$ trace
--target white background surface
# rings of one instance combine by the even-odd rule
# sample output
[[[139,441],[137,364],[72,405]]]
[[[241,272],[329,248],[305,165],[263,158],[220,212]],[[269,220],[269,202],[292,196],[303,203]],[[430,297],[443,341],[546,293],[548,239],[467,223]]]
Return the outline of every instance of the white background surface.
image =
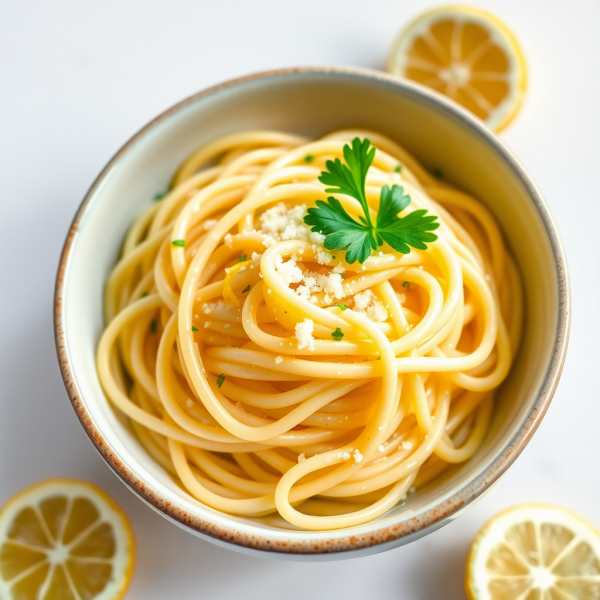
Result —
[[[221,1],[145,0],[62,1],[0,0],[0,504],[22,487],[49,476],[70,476],[92,480],[113,495],[132,519],[139,550],[138,563],[128,600],[198,599],[293,600],[304,598],[452,600],[463,598],[464,565],[470,542],[483,523],[497,511],[518,502],[541,501],[568,506],[600,526],[600,397],[597,382],[600,367],[596,340],[600,336],[598,239],[600,151],[600,0],[483,0],[477,3],[505,20],[522,44],[530,71],[530,86],[522,112],[502,137],[525,164],[543,191],[557,220],[568,254],[573,292],[573,320],[570,349],[561,384],[548,413],[532,442],[501,482],[475,507],[439,532],[403,548],[367,558],[320,564],[302,564],[247,557],[200,541],[163,520],[130,494],[108,470],[80,427],[63,388],[54,349],[52,321],[52,294],[59,254],[72,217],[89,185],[112,154],[142,125],[175,102],[207,86],[249,72],[291,65],[334,64],[381,68],[395,32],[409,17],[434,4],[424,0],[285,0]]]

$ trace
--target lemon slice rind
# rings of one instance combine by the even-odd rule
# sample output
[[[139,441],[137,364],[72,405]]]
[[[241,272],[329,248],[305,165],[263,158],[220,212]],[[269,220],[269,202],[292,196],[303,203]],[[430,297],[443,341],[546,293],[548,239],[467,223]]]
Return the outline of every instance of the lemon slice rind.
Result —
[[[503,580],[523,583],[523,593],[515,598],[526,600],[537,596],[531,590],[539,590],[540,597],[556,599],[561,598],[567,599],[573,597],[560,590],[562,583],[578,582],[582,585],[591,585],[600,595],[600,532],[576,514],[556,506],[541,504],[528,504],[511,508],[498,514],[486,523],[473,542],[467,562],[466,581],[466,590],[470,600],[495,600],[500,597],[493,594],[488,587],[492,581]],[[581,544],[588,546],[593,553],[596,566],[589,573],[556,574],[555,569]],[[540,530],[542,526],[557,526],[570,532],[573,537],[552,558],[548,564],[544,564],[544,546],[541,541]],[[532,523],[537,533],[536,540],[538,556],[527,556],[523,549],[515,546],[505,536],[511,527]],[[488,560],[494,550],[503,545],[509,547],[519,563],[519,572],[507,569],[506,574],[490,573],[488,566]],[[551,588],[553,595],[540,595]],[[576,568],[582,569],[581,564]]]
[[[525,61],[519,45],[514,36],[506,26],[494,16],[482,10],[460,5],[452,5],[427,11],[413,19],[397,36],[388,55],[386,71],[404,77],[407,68],[414,59],[409,56],[409,51],[417,38],[427,35],[435,23],[447,19],[459,23],[473,23],[480,26],[490,35],[491,41],[503,51],[509,63],[509,67],[506,79],[509,89],[508,93],[499,105],[493,108],[485,121],[490,128],[496,131],[502,130],[511,122],[518,112],[523,100],[527,82],[527,77]]]
[[[11,498],[0,509],[0,545],[7,543],[15,543],[14,539],[8,538],[11,528],[17,516],[26,508],[32,508],[36,514],[49,541],[51,547],[20,541],[15,544],[34,550],[46,553],[46,558],[33,566],[28,571],[33,570],[44,564],[52,565],[53,561],[60,560],[57,554],[52,552],[56,549],[56,542],[39,508],[42,502],[51,498],[66,498],[70,507],[76,498],[87,500],[97,509],[99,516],[91,525],[74,538],[67,547],[72,549],[76,547],[89,531],[104,523],[111,524],[115,545],[114,554],[108,559],[102,561],[111,563],[112,571],[110,578],[101,592],[93,596],[93,600],[118,600],[123,597],[130,583],[135,560],[135,547],[132,531],[127,517],[119,506],[104,492],[91,483],[65,478],[54,478],[37,483],[21,491]],[[7,581],[0,575],[0,598],[9,600],[13,597],[12,586],[24,573]],[[49,573],[37,596],[41,598],[46,597],[51,578]],[[74,560],[86,561],[95,560],[82,554]]]

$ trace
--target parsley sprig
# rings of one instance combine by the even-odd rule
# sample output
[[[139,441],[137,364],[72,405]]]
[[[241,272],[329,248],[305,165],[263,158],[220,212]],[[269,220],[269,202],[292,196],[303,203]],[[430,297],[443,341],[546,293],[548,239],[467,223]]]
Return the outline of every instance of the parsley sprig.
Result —
[[[345,164],[338,159],[326,161],[326,170],[321,173],[319,180],[327,186],[325,193],[343,194],[356,199],[362,207],[363,216],[359,216],[359,221],[353,219],[335,197],[329,196],[326,201],[316,200],[316,206],[308,209],[304,222],[311,227],[312,232],[323,233],[326,237],[324,244],[327,249],[345,249],[345,260],[349,265],[357,261],[364,263],[374,250],[386,243],[395,250],[404,254],[410,253],[410,246],[423,250],[427,249],[426,243],[434,242],[438,237],[430,232],[440,227],[436,215],[428,215],[425,209],[416,210],[403,217],[397,215],[410,204],[411,199],[399,185],[385,186],[381,189],[379,208],[374,223],[366,197],[366,177],[375,155],[376,150],[366,138],[361,141],[357,136],[350,145],[346,144],[343,149]]]

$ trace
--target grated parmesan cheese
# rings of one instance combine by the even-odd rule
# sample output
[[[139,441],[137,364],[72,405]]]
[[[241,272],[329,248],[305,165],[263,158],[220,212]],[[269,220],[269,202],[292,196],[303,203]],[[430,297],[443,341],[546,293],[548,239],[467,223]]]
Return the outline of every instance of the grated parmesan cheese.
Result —
[[[334,272],[327,274],[319,273],[308,270],[304,271],[297,265],[297,256],[292,256],[285,263],[281,255],[276,255],[275,260],[275,268],[283,283],[288,286],[295,284],[300,284],[295,290],[296,294],[306,301],[316,302],[317,301],[313,294],[320,293],[324,293],[326,305],[332,303],[334,299],[340,299],[344,297],[343,282],[342,274],[334,268]]]
[[[330,263],[332,259],[332,255],[325,251],[322,251],[318,253],[317,258],[318,263],[322,265],[324,264],[328,264]]]
[[[304,204],[293,206],[288,208],[285,203],[278,203],[261,214],[259,219],[260,223],[260,230],[264,235],[264,239],[263,243],[267,248],[277,241],[296,240],[302,240],[319,244],[323,243],[325,236],[317,232],[312,232],[310,228],[304,222],[304,217],[306,213],[306,205]]]
[[[385,322],[388,318],[388,312],[385,306],[370,289],[358,293],[353,296],[354,306],[354,310],[364,314],[371,320],[377,322]]]
[[[298,349],[308,348],[310,352],[315,350],[315,340],[313,336],[314,322],[310,319],[304,319],[304,321],[296,324],[295,329],[295,337],[298,341],[297,345]]]
[[[323,249],[322,245],[325,239],[324,235],[318,232],[313,232],[304,222],[304,217],[306,213],[306,205],[302,204],[289,207],[284,203],[278,203],[262,213],[259,218],[259,230],[263,237],[263,245],[269,247],[277,242],[291,240],[307,241],[311,243],[311,250],[315,253],[318,264],[323,265],[329,265],[333,259],[332,255]],[[332,273],[326,274],[303,270],[298,264],[299,260],[297,256],[293,256],[286,260],[279,255],[275,257],[276,271],[286,286],[300,284],[294,291],[304,300],[317,303],[314,294],[321,293],[326,294],[325,303],[330,304],[336,299],[344,298],[343,285],[343,275],[345,271],[340,262],[335,266]],[[255,265],[259,260],[259,254],[253,253],[252,258]],[[303,255],[303,249],[298,252]]]
[[[355,462],[358,463],[359,463],[363,460],[363,456],[358,449],[355,449],[353,454]]]
[[[279,363],[283,362],[283,358],[281,356],[277,356],[274,360],[276,364],[281,364]]]
[[[202,310],[204,314],[209,314],[215,310],[226,310],[234,308],[234,305],[223,300],[219,299],[217,302],[205,303],[202,306]]]
[[[298,455],[298,463],[301,463],[305,461],[306,459],[305,453],[302,453]]]

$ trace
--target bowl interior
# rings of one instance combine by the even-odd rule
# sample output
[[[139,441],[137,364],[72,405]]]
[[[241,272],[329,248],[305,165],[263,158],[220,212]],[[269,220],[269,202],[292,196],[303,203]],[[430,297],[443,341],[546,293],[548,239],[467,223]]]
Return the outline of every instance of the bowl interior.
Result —
[[[497,217],[520,268],[527,296],[524,335],[519,357],[499,395],[490,433],[474,458],[441,477],[384,516],[352,530],[354,535],[373,531],[426,513],[462,490],[459,506],[481,493],[481,474],[494,481],[494,470],[504,470],[497,460],[502,451],[528,437],[527,426],[543,388],[557,337],[559,313],[559,272],[545,223],[533,199],[529,181],[497,142],[486,136],[470,117],[412,86],[364,73],[320,70],[300,70],[247,78],[199,95],[155,121],[125,147],[93,187],[78,222],[63,276],[62,309],[65,344],[81,406],[126,470],[131,469],[145,485],[188,512],[214,524],[282,540],[326,538],[347,535],[349,531],[316,533],[285,530],[254,520],[229,516],[201,505],[179,488],[147,454],[111,409],[101,389],[95,369],[95,349],[103,328],[102,301],[105,280],[115,263],[128,226],[158,191],[165,190],[177,166],[198,146],[221,135],[240,130],[266,128],[317,136],[338,128],[356,126],[377,130],[400,142],[429,168],[440,168],[447,179],[482,200]]]

